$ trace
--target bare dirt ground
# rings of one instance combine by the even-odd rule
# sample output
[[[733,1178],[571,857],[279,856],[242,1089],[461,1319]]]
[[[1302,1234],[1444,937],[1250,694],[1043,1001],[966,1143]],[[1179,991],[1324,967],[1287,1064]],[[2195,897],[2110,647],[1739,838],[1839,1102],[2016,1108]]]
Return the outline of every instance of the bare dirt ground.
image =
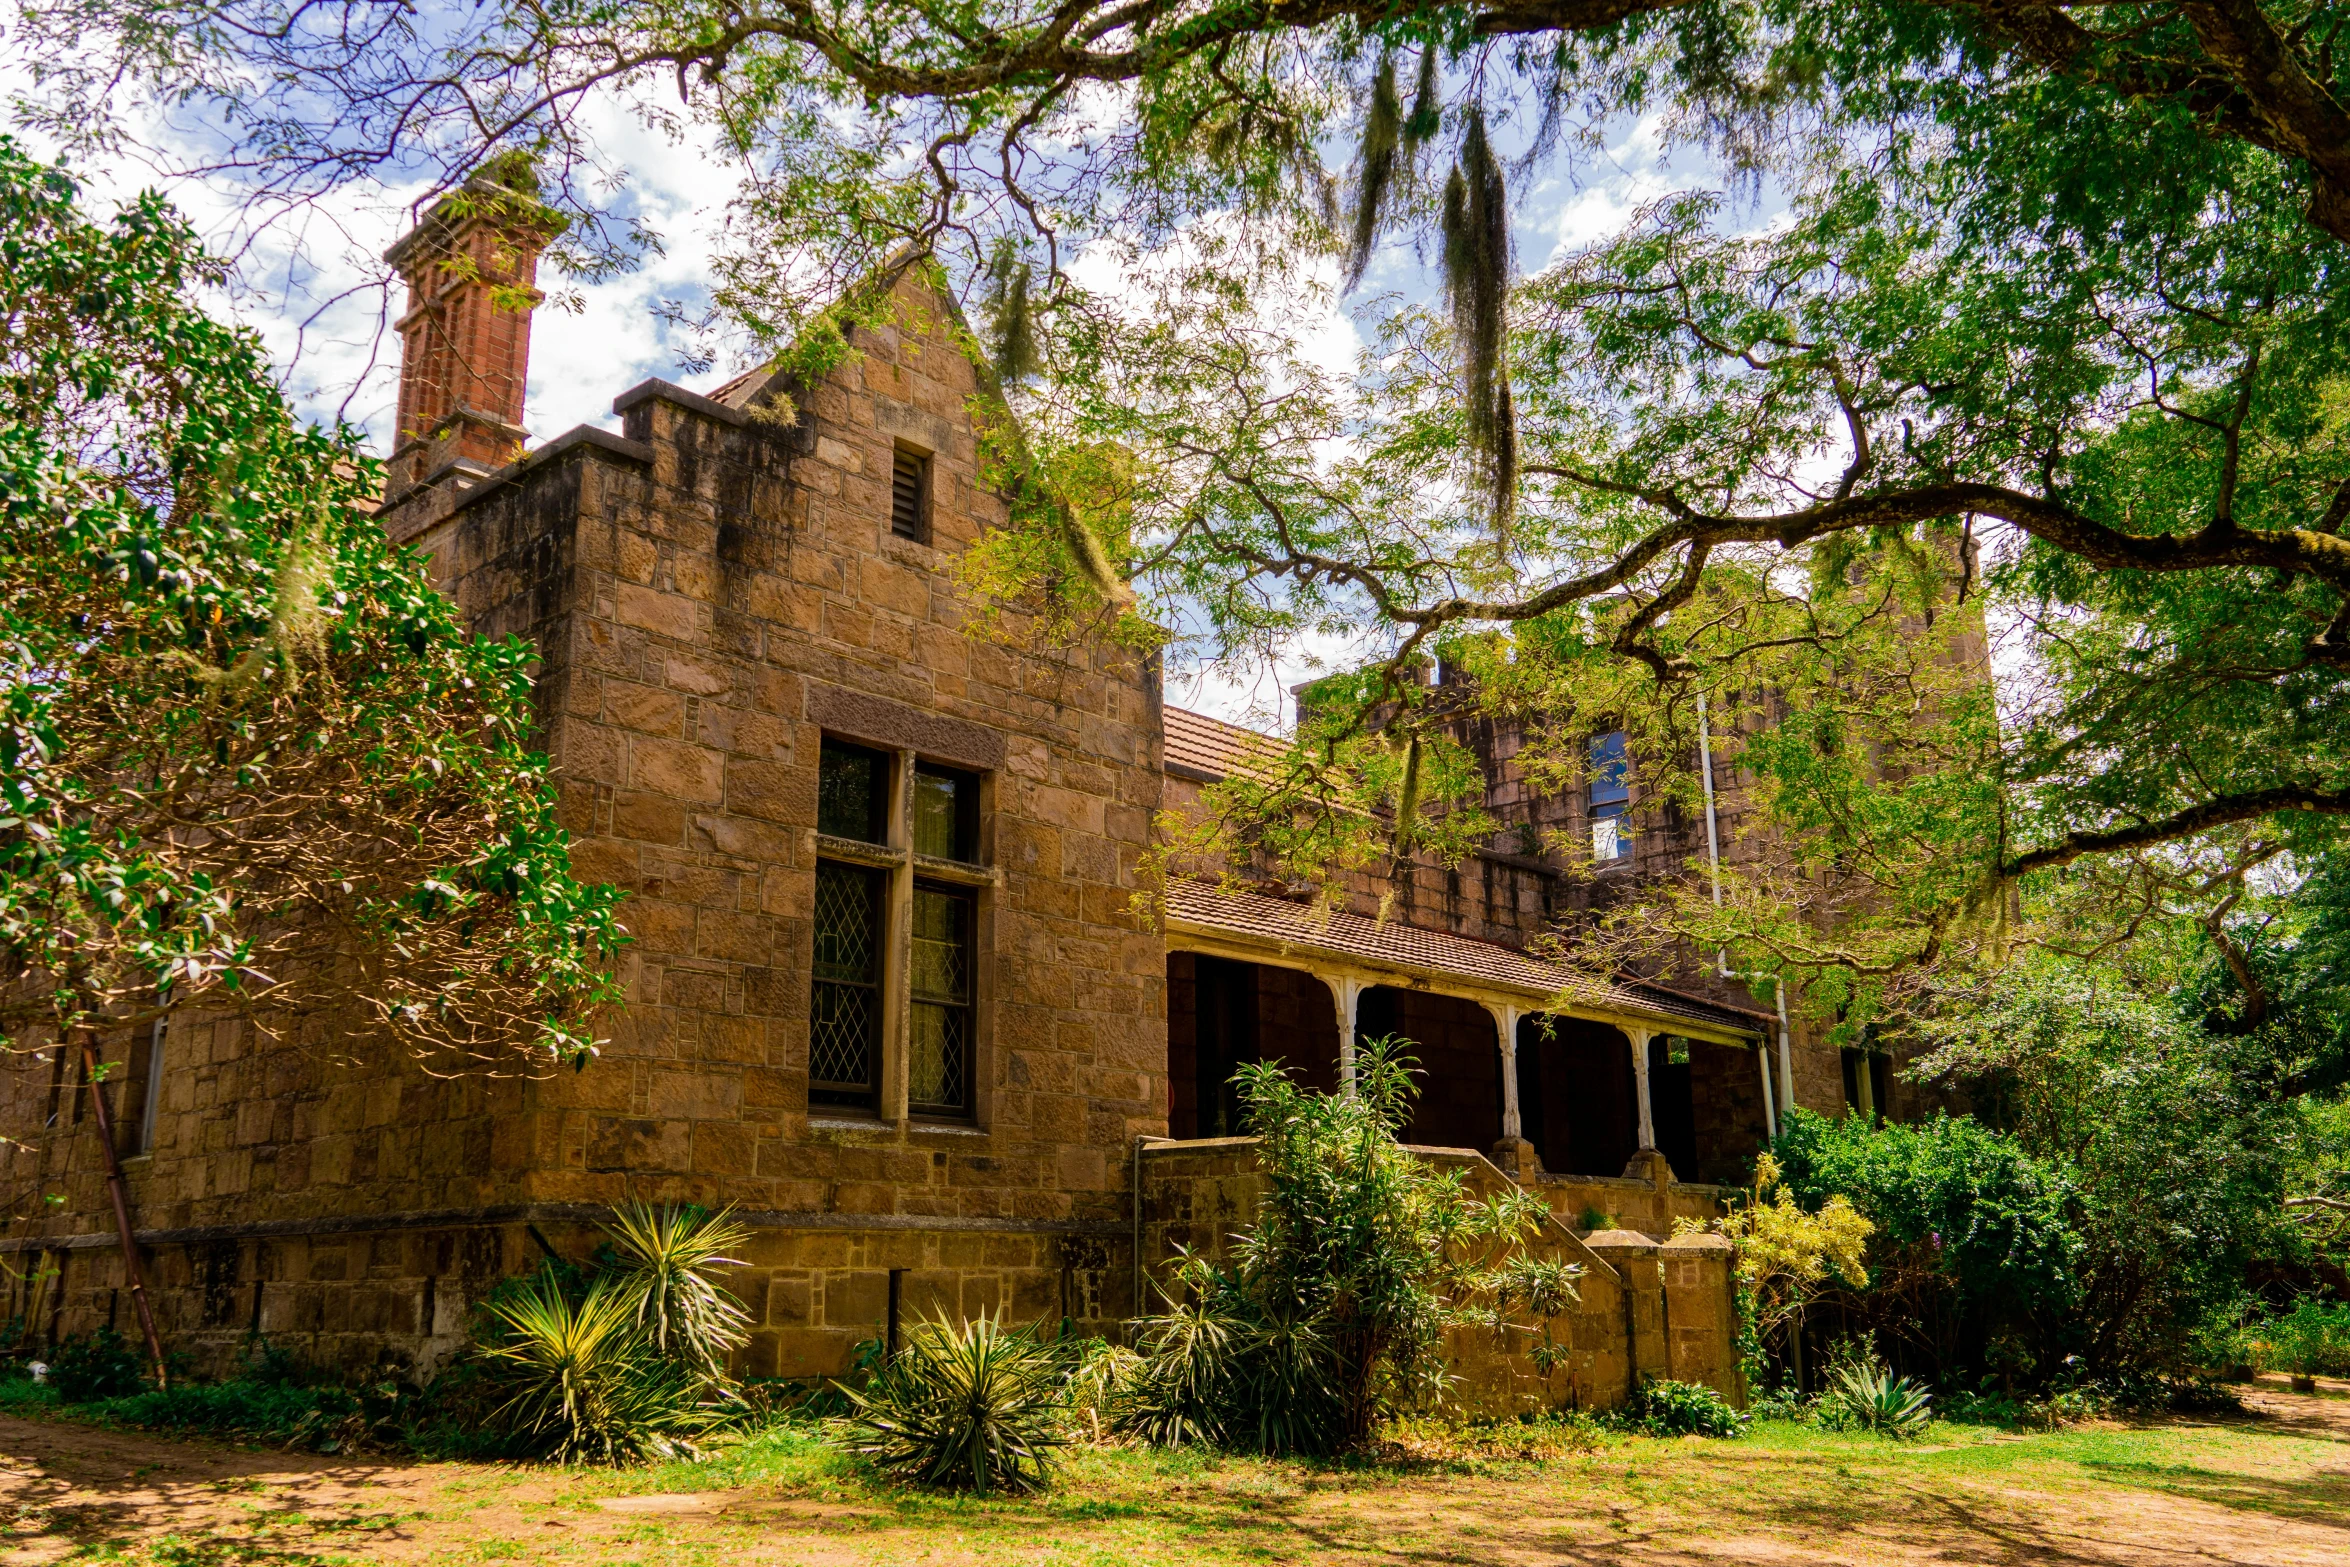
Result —
[[[1078,1454],[1057,1491],[1038,1499],[980,1502],[925,1496],[874,1483],[807,1442],[634,1475],[580,1474],[521,1467],[332,1459],[98,1429],[62,1421],[0,1420],[0,1562],[31,1564],[104,1561],[214,1567],[244,1564],[552,1562],[673,1567],[832,1564],[1349,1562],[1542,1564],[1826,1563],[2081,1564],[2120,1567],[2350,1563],[2350,1391],[2297,1395],[2266,1385],[2248,1395],[2250,1418],[2109,1423],[2031,1434],[1948,1426],[1914,1447],[1770,1425],[1737,1442],[1623,1440],[1538,1463],[1356,1468],[1124,1452]]]

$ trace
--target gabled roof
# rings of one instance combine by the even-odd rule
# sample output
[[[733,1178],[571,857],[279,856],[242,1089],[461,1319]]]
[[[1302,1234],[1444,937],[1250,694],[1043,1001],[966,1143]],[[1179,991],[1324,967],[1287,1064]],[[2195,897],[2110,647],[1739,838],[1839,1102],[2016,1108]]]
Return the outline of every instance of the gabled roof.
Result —
[[[1214,780],[1237,776],[1260,782],[1273,782],[1278,758],[1286,748],[1280,737],[1270,736],[1191,711],[1172,707],[1164,709],[1163,722],[1165,763],[1170,770],[1198,779]]]
[[[1240,948],[1271,948],[1309,968],[1315,956],[1397,973],[1443,993],[1451,985],[1513,998],[1536,1011],[1556,998],[1568,1014],[1647,1022],[1668,1033],[1696,1029],[1709,1036],[1751,1037],[1762,1031],[1761,1018],[1652,987],[1609,984],[1496,943],[1340,912],[1328,912],[1262,894],[1228,889],[1174,877],[1165,888],[1169,932],[1219,939]]]

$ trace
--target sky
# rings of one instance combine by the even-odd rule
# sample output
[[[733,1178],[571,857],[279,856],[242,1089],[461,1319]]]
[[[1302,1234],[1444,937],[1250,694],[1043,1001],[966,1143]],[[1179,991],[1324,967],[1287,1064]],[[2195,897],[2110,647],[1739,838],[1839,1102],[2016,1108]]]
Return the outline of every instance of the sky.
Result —
[[[158,184],[217,249],[235,255],[235,285],[220,307],[262,334],[299,409],[317,420],[344,418],[368,430],[378,451],[388,450],[397,386],[398,344],[389,326],[401,303],[396,289],[382,288],[377,257],[410,227],[423,186],[348,192],[305,213],[299,231],[285,225],[252,232],[223,191],[192,180],[162,181],[128,161],[77,167],[89,207],[102,211],[143,185]],[[664,301],[697,304],[740,171],[707,142],[648,128],[618,104],[598,105],[591,124],[609,165],[628,172],[620,205],[662,237],[662,251],[628,273],[591,282],[541,275],[552,296],[534,320],[524,422],[536,444],[581,424],[617,428],[609,407],[615,395],[652,376],[706,391],[743,367],[722,361],[698,372],[683,368],[683,335],[658,313]],[[1512,216],[1519,267],[1528,273],[1620,229],[1636,208],[1676,191],[1720,187],[1714,171],[1665,147],[1656,120],[1624,121],[1604,137],[1604,150],[1563,151],[1517,193]],[[1257,727],[1281,727],[1291,718],[1286,688],[1355,655],[1342,641],[1302,646],[1269,670],[1230,671],[1169,668],[1169,701]],[[1314,358],[1334,368],[1349,367],[1379,328],[1371,313],[1426,299],[1433,279],[1409,245],[1389,245],[1376,257],[1362,286],[1307,334]],[[0,90],[22,64],[0,58]],[[149,125],[141,133],[168,145],[173,137]]]

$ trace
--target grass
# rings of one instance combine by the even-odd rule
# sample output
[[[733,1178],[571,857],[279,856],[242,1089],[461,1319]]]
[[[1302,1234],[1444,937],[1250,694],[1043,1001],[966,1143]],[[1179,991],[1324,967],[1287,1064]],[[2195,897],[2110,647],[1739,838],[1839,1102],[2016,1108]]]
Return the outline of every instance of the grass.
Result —
[[[141,1536],[125,1517],[94,1533],[59,1508],[46,1529],[0,1532],[0,1558],[40,1561],[288,1567],[396,1559],[447,1566],[512,1561],[639,1567],[922,1562],[1084,1567],[1135,1564],[1199,1567],[1310,1560],[1424,1564],[1742,1553],[1739,1541],[1773,1541],[1773,1552],[1899,1562],[1937,1551],[1981,1563],[2149,1561],[2188,1537],[2212,1560],[2350,1551],[2350,1426],[2313,1437],[2270,1422],[2202,1423],[2167,1420],[2032,1433],[1940,1422],[1916,1444],[1763,1421],[1742,1440],[1660,1439],[1554,1428],[1551,1441],[1405,1439],[1378,1461],[1328,1464],[1135,1449],[1077,1449],[1050,1493],[979,1501],[898,1487],[801,1430],[783,1428],[732,1444],[707,1459],[618,1472],[459,1465],[385,1466],[406,1488],[396,1500],[367,1484],[336,1501],[292,1494],[289,1476],[269,1477],[262,1493],[210,1483],[198,1508],[140,1520],[169,1534]]]

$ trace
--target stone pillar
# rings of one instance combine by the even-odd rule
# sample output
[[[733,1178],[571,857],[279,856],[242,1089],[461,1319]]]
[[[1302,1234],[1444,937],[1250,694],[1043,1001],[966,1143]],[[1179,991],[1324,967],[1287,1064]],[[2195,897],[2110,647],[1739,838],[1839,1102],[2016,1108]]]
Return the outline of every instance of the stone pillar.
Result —
[[[1338,1035],[1338,1071],[1340,1091],[1345,1097],[1352,1098],[1356,1092],[1355,1035],[1359,1001],[1364,990],[1370,988],[1367,982],[1351,976],[1320,972],[1317,977],[1321,978],[1332,992],[1337,1019]]]
[[[1539,1154],[1523,1134],[1517,1063],[1518,1024],[1524,1013],[1515,1004],[1484,1002],[1496,1025],[1501,1068],[1501,1137],[1492,1150],[1494,1163],[1513,1180],[1522,1184],[1532,1181],[1541,1173]]]
[[[1650,1086],[1649,1046],[1654,1034],[1652,1030],[1636,1026],[1626,1028],[1632,1054],[1635,1082],[1637,1114],[1637,1148],[1641,1153],[1652,1152],[1656,1149]]]

